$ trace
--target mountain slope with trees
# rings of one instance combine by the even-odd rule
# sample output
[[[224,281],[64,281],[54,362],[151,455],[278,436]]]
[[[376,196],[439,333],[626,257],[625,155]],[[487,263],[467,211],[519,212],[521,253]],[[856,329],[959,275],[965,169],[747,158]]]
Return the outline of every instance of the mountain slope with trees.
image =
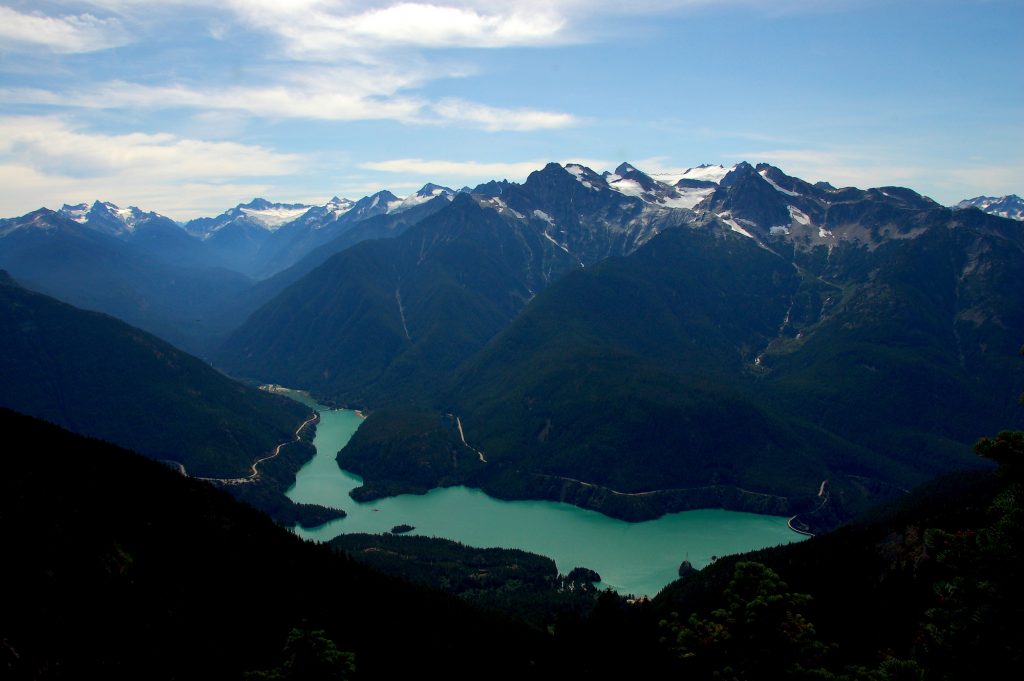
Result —
[[[106,315],[82,310],[20,287],[7,276],[0,284],[0,330],[5,340],[0,358],[0,405],[56,423],[75,431],[137,449],[149,457],[181,463],[191,475],[232,478],[248,476],[254,460],[271,452],[277,444],[291,441],[298,426],[310,416],[309,409],[293,401],[237,383],[196,358],[140,330]]]
[[[1012,358],[1018,329],[1024,327],[1024,306],[1012,292],[1024,289],[1024,239],[1017,223],[974,211],[952,211],[903,188],[861,191],[808,185],[771,167],[739,165],[698,208],[706,213],[689,227],[664,230],[629,256],[570,273],[536,296],[517,318],[438,388],[432,407],[462,424],[468,452],[483,451],[487,466],[457,465],[459,459],[417,449],[407,456],[384,443],[379,433],[406,431],[401,413],[370,414],[365,438],[355,437],[339,459],[367,481],[361,497],[423,488],[423,462],[429,460],[435,484],[469,483],[503,497],[559,499],[633,519],[709,504],[787,514],[809,510],[827,496],[828,507],[806,521],[819,530],[864,508],[870,500],[898,493],[942,472],[974,463],[964,452],[977,437],[1005,423],[1020,424],[1012,389],[1024,376]]]

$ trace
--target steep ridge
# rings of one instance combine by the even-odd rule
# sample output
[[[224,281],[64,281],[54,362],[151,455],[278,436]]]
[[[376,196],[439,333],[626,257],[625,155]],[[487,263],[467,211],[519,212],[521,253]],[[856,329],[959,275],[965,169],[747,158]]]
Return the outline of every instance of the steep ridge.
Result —
[[[451,371],[509,323],[529,299],[568,270],[631,252],[661,230],[688,222],[693,213],[651,205],[613,190],[601,176],[579,166],[551,164],[530,175],[525,185],[495,185],[493,193],[461,193],[451,202],[393,240],[350,248],[327,262],[256,313],[232,336],[217,356],[218,364],[239,375],[299,380],[323,397],[349,404],[375,405],[430,402]],[[434,205],[437,199],[407,212]]]
[[[552,275],[565,271],[575,264],[568,254],[519,220],[481,206],[468,195],[460,195],[450,206],[417,224],[396,239],[363,242],[334,256],[255,314],[236,332],[217,356],[220,364],[233,373],[296,382],[331,400],[356,405],[423,399],[456,366],[511,321],[536,289],[544,287]]]
[[[377,215],[358,222],[332,241],[326,243],[311,251],[296,263],[256,283],[237,297],[227,302],[220,313],[232,329],[240,327],[251,314],[334,255],[362,241],[398,237],[411,227],[449,205],[448,197],[435,197],[401,211]]]

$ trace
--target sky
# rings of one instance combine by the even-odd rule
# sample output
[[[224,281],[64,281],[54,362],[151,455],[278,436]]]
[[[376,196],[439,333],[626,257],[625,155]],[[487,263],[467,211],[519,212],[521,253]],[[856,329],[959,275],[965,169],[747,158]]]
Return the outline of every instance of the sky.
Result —
[[[322,204],[335,195],[355,199],[385,188],[403,197],[429,181],[457,188],[499,178],[520,182],[549,161],[581,162],[600,172],[627,161],[647,172],[680,170],[703,163],[767,162],[803,179],[843,186],[908,186],[947,205],[975,195],[1024,194],[1024,0],[440,0],[420,1],[272,0],[176,0],[0,1],[0,218],[97,199],[162,213],[178,220],[215,214],[258,196],[274,201]]]

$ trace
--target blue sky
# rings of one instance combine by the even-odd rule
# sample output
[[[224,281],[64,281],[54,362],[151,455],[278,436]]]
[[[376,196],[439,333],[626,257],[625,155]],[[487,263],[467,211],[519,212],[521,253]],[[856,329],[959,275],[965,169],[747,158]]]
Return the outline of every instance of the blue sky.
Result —
[[[99,199],[161,212],[178,219],[214,214],[257,195],[280,201],[323,202],[335,194],[355,199],[384,187],[404,196],[428,181],[456,187],[501,178],[519,181],[548,161],[580,161],[600,171],[626,160],[647,171],[681,170],[701,163],[770,162],[803,179],[859,186],[905,185],[947,204],[978,194],[1024,193],[1024,3],[1020,0],[773,0],[547,0],[457,0],[358,2],[335,0],[227,0],[216,4],[192,0],[0,1],[0,216],[20,215],[36,208]]]

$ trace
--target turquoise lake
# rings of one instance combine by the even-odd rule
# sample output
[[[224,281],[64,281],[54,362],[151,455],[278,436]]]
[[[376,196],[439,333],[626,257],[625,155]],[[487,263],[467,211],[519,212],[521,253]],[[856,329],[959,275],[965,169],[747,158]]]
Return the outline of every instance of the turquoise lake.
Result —
[[[360,504],[348,497],[349,491],[362,483],[359,477],[340,470],[334,458],[362,422],[356,412],[324,408],[302,392],[290,391],[286,394],[320,411],[321,417],[314,442],[318,454],[299,471],[295,485],[286,494],[299,503],[313,503],[345,510],[348,516],[311,530],[295,528],[301,537],[322,542],[344,533],[382,533],[403,522],[416,527],[412,534],[441,537],[480,547],[518,548],[552,557],[563,575],[577,565],[595,569],[602,577],[602,584],[621,593],[652,596],[676,577],[680,562],[687,558],[698,569],[708,564],[713,557],[797,541],[805,538],[787,528],[787,518],[719,510],[701,510],[670,514],[649,522],[629,523],[563,503],[540,501],[504,501],[491,498],[479,490],[463,487],[436,489],[425,495],[402,495]]]

